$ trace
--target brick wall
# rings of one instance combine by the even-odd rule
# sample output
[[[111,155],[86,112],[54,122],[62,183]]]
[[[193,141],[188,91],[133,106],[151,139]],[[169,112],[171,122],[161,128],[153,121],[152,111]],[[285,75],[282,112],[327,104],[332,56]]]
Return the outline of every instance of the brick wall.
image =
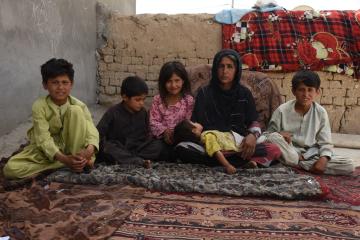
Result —
[[[107,25],[106,45],[98,50],[98,94],[100,103],[104,104],[113,103],[120,101],[120,90],[121,82],[126,76],[137,75],[147,80],[150,90],[148,104],[151,100],[151,96],[157,94],[157,80],[160,69],[163,63],[173,60],[181,61],[186,67],[204,63],[212,63],[212,58],[217,51],[221,49],[221,26],[213,21],[213,15],[204,14],[188,15],[140,15],[124,17],[112,12]],[[360,134],[360,127],[357,122],[356,116],[360,116],[360,81],[347,76],[323,72],[318,72],[321,78],[321,94],[317,100],[328,110],[333,132],[352,133]],[[285,101],[292,99],[291,86],[291,79],[294,73],[268,73],[269,77],[275,81]]]

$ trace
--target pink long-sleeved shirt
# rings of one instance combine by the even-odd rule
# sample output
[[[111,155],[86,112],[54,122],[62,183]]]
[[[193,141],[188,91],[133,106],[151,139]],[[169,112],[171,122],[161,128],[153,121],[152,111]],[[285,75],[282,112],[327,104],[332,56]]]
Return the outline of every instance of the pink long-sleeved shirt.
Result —
[[[190,95],[186,95],[178,102],[174,105],[166,106],[159,95],[155,95],[153,99],[152,105],[150,109],[150,130],[152,135],[156,137],[161,138],[163,133],[166,129],[172,129],[181,121],[185,119],[190,119],[192,112],[194,104],[194,98]]]

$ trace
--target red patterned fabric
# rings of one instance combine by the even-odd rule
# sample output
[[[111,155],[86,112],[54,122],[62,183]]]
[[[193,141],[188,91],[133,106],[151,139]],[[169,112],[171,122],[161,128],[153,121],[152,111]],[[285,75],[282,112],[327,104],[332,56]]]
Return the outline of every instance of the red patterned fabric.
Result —
[[[360,167],[357,167],[352,175],[348,176],[343,176],[321,175],[315,175],[305,171],[296,169],[297,172],[315,177],[322,187],[324,194],[324,200],[330,200],[336,203],[342,203],[349,204],[353,206],[360,206]]]
[[[308,11],[294,11],[279,10],[270,12],[251,12],[245,15],[235,24],[223,24],[223,48],[231,48],[236,50],[240,53],[245,67],[255,70],[294,71],[305,68],[316,70],[326,70],[360,77],[360,10],[356,11],[322,11],[318,12]]]

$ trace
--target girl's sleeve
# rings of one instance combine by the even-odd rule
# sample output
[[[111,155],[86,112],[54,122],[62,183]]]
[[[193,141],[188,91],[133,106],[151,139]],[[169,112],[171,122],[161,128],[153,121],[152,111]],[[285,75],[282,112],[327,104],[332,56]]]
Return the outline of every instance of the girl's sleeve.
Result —
[[[186,98],[187,107],[186,112],[186,119],[190,119],[191,118],[194,107],[194,102],[195,102],[193,97],[189,95],[187,95]]]
[[[163,119],[161,113],[161,112],[159,107],[161,103],[161,100],[159,96],[155,96],[152,103],[149,113],[150,117],[149,118],[150,131],[152,135],[158,138],[160,137],[167,128],[162,122],[166,119]]]
[[[33,129],[34,130],[33,135],[35,142],[36,146],[40,148],[45,154],[50,161],[54,161],[54,157],[56,153],[60,151],[60,150],[56,145],[53,138],[52,137],[49,130],[50,129],[50,125],[45,116],[45,111],[44,107],[41,103],[37,102],[36,101],[32,107],[32,111]]]

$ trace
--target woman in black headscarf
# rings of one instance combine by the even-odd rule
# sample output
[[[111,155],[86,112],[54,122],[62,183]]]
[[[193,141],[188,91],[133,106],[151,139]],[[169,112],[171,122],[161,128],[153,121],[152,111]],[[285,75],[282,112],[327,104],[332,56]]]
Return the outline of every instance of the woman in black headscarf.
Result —
[[[274,157],[278,157],[279,149],[271,144],[268,143],[256,145],[256,142],[261,133],[260,125],[257,121],[258,117],[254,99],[249,89],[240,84],[240,80],[242,71],[242,65],[239,54],[235,51],[230,49],[225,49],[218,52],[214,57],[212,69],[212,77],[209,84],[198,91],[191,121],[200,123],[204,128],[204,130],[218,130],[224,132],[233,131],[245,137],[240,146],[242,150],[240,158],[248,160],[256,160],[253,158],[262,158],[258,162],[267,167]],[[265,160],[271,158],[269,162]],[[275,155],[270,152],[276,152]]]

